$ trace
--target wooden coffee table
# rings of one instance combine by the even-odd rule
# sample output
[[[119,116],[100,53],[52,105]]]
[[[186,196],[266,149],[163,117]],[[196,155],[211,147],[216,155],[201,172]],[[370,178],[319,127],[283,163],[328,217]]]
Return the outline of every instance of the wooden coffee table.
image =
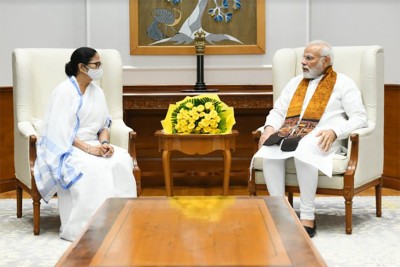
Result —
[[[159,197],[155,198],[145,197],[134,199],[108,199],[90,221],[84,234],[70,246],[56,266],[327,266],[303,228],[295,213],[284,197],[216,197]]]

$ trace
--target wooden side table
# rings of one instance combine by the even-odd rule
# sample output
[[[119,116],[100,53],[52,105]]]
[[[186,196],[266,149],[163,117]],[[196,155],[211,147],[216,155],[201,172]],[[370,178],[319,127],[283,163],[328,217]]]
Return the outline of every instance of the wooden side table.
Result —
[[[161,130],[155,132],[155,136],[158,137],[159,143],[159,151],[162,152],[162,158],[163,164],[166,193],[168,197],[173,196],[173,178],[170,165],[171,155],[171,151],[179,151],[188,155],[204,155],[216,151],[221,151],[223,155],[224,161],[223,193],[224,196],[228,196],[231,164],[231,151],[235,151],[235,138],[239,133],[235,130],[228,134],[166,134]]]

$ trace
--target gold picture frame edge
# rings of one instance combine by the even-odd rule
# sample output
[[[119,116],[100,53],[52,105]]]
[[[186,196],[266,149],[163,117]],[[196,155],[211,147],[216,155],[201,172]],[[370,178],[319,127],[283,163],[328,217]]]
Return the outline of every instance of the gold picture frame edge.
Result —
[[[134,12],[138,10],[138,0],[130,0],[129,10],[130,18],[130,54],[133,55],[195,55],[195,50],[194,46],[139,46],[138,41],[138,31],[137,26],[139,21],[138,12]],[[205,54],[213,55],[242,54],[263,54],[266,52],[265,45],[265,31],[266,27],[265,22],[265,0],[257,0],[257,45],[218,45],[206,46],[205,50]]]

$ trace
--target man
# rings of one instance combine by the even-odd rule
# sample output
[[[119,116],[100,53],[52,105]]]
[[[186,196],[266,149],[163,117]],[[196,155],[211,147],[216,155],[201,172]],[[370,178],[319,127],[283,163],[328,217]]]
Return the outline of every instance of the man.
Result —
[[[318,170],[332,178],[332,159],[334,154],[341,150],[341,141],[348,138],[352,131],[367,126],[367,115],[362,102],[360,91],[350,78],[333,70],[332,66],[334,57],[331,46],[323,41],[313,41],[306,46],[301,63],[304,73],[290,80],[275,103],[267,118],[259,143],[260,149],[255,156],[263,158],[263,171],[269,194],[273,196],[285,196],[285,160],[293,156],[295,164],[300,191],[300,220],[311,238],[316,234],[315,212],[315,206],[314,202],[318,180]]]

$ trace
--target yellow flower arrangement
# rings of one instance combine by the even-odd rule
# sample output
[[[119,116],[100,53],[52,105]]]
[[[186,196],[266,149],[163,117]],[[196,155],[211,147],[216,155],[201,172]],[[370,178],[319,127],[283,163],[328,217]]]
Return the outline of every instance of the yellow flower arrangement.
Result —
[[[178,133],[179,134],[221,134],[230,133],[235,122],[233,108],[228,106],[219,99],[218,95],[214,94],[204,94],[192,97],[187,96],[184,100],[178,102],[170,105],[165,119],[161,122],[164,132],[168,134]]]

